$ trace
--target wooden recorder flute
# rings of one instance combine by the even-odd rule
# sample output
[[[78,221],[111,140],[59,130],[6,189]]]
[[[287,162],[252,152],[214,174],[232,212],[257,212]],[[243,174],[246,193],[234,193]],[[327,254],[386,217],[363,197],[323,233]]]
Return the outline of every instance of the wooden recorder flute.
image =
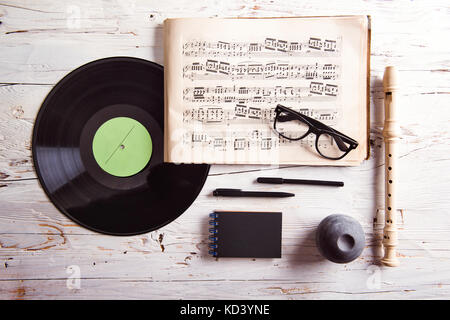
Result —
[[[381,261],[386,266],[394,267],[399,265],[399,261],[397,257],[396,248],[398,242],[396,222],[397,209],[396,206],[396,186],[398,182],[396,177],[397,167],[397,145],[400,135],[400,130],[397,121],[396,113],[397,103],[396,97],[398,88],[397,83],[398,77],[395,67],[389,66],[385,68],[383,80],[383,84],[385,95],[385,119],[384,123],[383,134],[385,145],[385,225],[383,231],[383,238],[382,242],[384,247],[384,256]]]

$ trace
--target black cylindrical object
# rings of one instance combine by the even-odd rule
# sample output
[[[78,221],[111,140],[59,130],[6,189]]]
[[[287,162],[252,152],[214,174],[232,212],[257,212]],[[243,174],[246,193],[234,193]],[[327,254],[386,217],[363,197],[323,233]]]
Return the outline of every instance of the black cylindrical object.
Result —
[[[365,237],[364,232],[359,222],[350,216],[339,214],[333,214],[322,220],[317,229],[316,234],[316,244],[320,253],[329,260],[336,263],[347,263],[352,261],[359,257],[363,250],[365,245]]]

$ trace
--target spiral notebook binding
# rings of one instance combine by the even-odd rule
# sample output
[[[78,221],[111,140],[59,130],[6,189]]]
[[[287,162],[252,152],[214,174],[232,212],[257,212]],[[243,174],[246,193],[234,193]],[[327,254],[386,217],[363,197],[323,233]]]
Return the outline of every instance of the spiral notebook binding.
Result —
[[[217,252],[215,251],[210,250],[209,253],[211,255],[215,257],[217,256]]]
[[[209,249],[209,254],[215,257],[217,257],[218,239],[218,235],[217,237],[218,231],[217,227],[219,222],[215,220],[218,216],[218,214],[216,213],[210,213],[209,216],[211,219],[208,224],[215,227],[209,229],[209,232],[213,234],[209,236],[209,240],[210,242],[208,246],[210,250]]]

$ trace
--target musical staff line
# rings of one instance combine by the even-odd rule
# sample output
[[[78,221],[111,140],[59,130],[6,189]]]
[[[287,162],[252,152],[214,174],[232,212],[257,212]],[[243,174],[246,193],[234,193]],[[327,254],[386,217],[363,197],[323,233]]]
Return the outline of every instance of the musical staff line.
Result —
[[[183,91],[183,100],[187,102],[196,103],[234,103],[238,102],[243,103],[268,103],[289,102],[312,101],[332,101],[336,99],[338,95],[338,85],[328,83],[316,82],[311,82],[309,87],[291,86],[256,87],[224,86],[211,86],[185,87]]]
[[[261,57],[269,58],[282,55],[295,57],[299,56],[304,57],[323,57],[328,56],[332,57],[340,55],[341,38],[333,39],[323,39],[319,37],[311,37],[308,39],[297,41],[290,41],[268,37],[263,40],[265,41],[249,42],[207,41],[192,40],[184,43],[182,54],[186,57]]]
[[[229,79],[233,80],[238,79],[301,79],[312,80],[314,79],[333,80],[337,79],[338,75],[339,66],[334,64],[293,64],[282,62],[259,63],[255,62],[244,62],[236,64],[215,60],[207,59],[205,63],[199,62],[195,62],[185,65],[183,69],[183,77],[193,80],[224,80]]]
[[[253,130],[251,131],[235,131],[225,133],[221,131],[210,131],[206,132],[202,131],[194,131],[186,132],[183,136],[183,143],[194,149],[200,147],[204,150],[206,148],[212,151],[221,151],[225,152],[230,150],[239,151],[272,151],[283,147],[302,148],[307,147],[314,148],[315,141],[316,139],[314,135],[310,135],[301,140],[297,141],[289,140],[277,135],[274,131],[264,130]],[[328,145],[332,142],[327,137],[322,137],[318,141],[319,145]]]
[[[195,107],[197,108],[189,108],[183,111],[183,123],[189,123],[196,121],[205,124],[248,124],[255,123],[255,121],[262,123],[269,123],[274,121],[275,115],[274,108],[266,107],[264,108],[249,106],[242,104],[237,104],[232,108],[224,108],[218,105]],[[292,108],[295,110],[305,115],[325,123],[328,125],[333,125],[335,124],[339,114],[337,109],[323,108]]]

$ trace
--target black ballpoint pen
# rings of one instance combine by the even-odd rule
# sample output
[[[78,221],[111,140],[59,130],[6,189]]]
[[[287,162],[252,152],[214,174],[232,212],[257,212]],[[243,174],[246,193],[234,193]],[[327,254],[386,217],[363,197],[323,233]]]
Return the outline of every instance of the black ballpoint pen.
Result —
[[[313,185],[332,186],[336,186],[340,187],[344,186],[344,183],[340,181],[333,181],[313,180],[291,179],[286,179],[274,177],[261,177],[257,178],[257,183],[281,184],[298,184]]]
[[[234,189],[221,188],[213,190],[213,194],[215,196],[234,197],[291,197],[296,195],[292,193],[282,192],[277,192],[255,191],[243,191],[240,189]]]

